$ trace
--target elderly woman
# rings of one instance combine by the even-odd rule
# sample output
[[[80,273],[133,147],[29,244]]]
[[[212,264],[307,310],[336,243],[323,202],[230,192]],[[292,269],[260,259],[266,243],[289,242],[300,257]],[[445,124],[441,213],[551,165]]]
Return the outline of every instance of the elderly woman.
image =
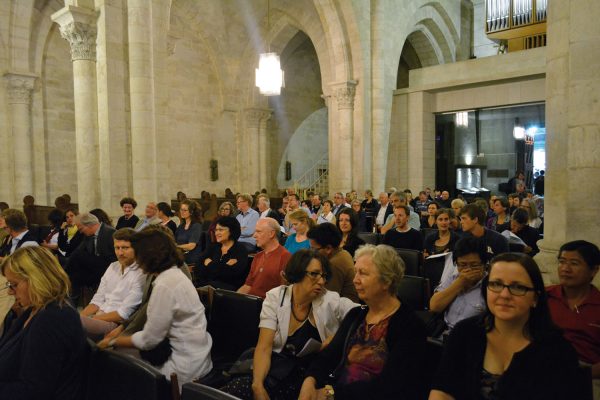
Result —
[[[160,202],[156,205],[158,210],[157,215],[160,220],[160,224],[168,228],[175,234],[177,227],[176,223],[171,219],[175,214],[169,205],[165,202]]]
[[[216,243],[209,246],[205,252],[200,256],[199,268],[196,269],[197,274],[196,279],[199,286],[209,285],[213,287],[235,291],[242,286],[248,273],[248,253],[245,247],[237,241],[241,233],[241,229],[239,223],[234,217],[228,216],[223,216],[217,220],[215,232],[216,239]]]
[[[292,227],[296,232],[287,237],[284,247],[292,254],[301,249],[306,249],[310,248],[310,243],[307,236],[307,233],[309,229],[315,226],[315,223],[304,210],[298,209],[289,214],[289,217]]]
[[[450,209],[441,209],[436,211],[435,215],[437,231],[427,236],[424,240],[424,248],[423,253],[425,257],[432,255],[453,251],[455,244],[460,237],[451,229],[451,222],[455,217],[454,212]]]
[[[600,265],[600,250],[595,244],[582,240],[578,240],[563,244],[560,248],[558,254],[558,275],[560,284],[552,286],[546,288],[549,298],[548,302],[553,320],[563,331],[565,337],[573,346],[577,352],[581,362],[591,366],[596,391],[600,390],[600,335],[598,335],[600,323],[600,292],[591,282],[599,271]]]
[[[303,400],[318,398],[327,392],[334,392],[335,399],[415,399],[422,398],[425,388],[425,365],[423,354],[425,350],[426,338],[424,325],[409,307],[402,304],[396,295],[404,274],[404,264],[393,248],[385,245],[365,245],[356,252],[356,272],[354,283],[359,297],[367,306],[351,310],[345,318],[336,334],[330,343],[310,366],[299,397]],[[332,386],[321,389],[328,383]]]
[[[289,285],[277,287],[269,291],[263,304],[260,320],[260,334],[254,354],[254,364],[252,376],[243,376],[235,379],[222,389],[243,399],[296,398],[303,380],[305,368],[314,357],[310,355],[302,357],[298,354],[310,340],[324,343],[334,335],[348,311],[359,305],[346,298],[342,298],[335,292],[327,291],[324,286],[331,270],[327,258],[315,251],[303,249],[294,254],[285,268],[285,277]],[[281,378],[276,382],[268,377],[270,369],[276,363],[290,365],[290,370],[286,377]]]
[[[201,207],[196,201],[186,199],[181,202],[179,211],[181,220],[180,224],[177,228],[175,234],[175,239],[178,247],[184,252],[185,258],[185,262],[189,265],[195,265],[199,259],[202,250],[200,242],[202,231],[202,220]]]
[[[88,350],[85,337],[77,311],[67,303],[68,293],[70,285],[68,277],[53,254],[43,247],[23,247],[18,249],[2,263],[2,273],[7,279],[6,287],[17,303],[24,311],[13,323],[0,343],[0,399],[80,399],[84,397],[86,373],[88,362]]]
[[[144,272],[155,277],[147,309],[147,320],[142,331],[137,332],[130,336],[119,336],[108,341],[107,346],[135,348],[142,350],[150,350],[160,345],[170,347],[169,355],[158,368],[167,378],[173,373],[177,373],[179,385],[205,376],[213,368],[210,354],[212,340],[206,329],[207,325],[204,307],[193,284],[179,268],[183,263],[183,259],[172,238],[165,232],[159,229],[145,229],[131,236],[131,244],[135,252],[137,263]]]
[[[217,214],[207,231],[210,239],[211,243],[215,243],[217,242],[215,233],[217,221],[222,217],[226,216],[231,217],[235,217],[234,212],[234,205],[230,202],[224,202],[218,207]]]
[[[340,244],[340,247],[349,252],[353,257],[357,248],[365,243],[358,235],[358,217],[354,210],[348,208],[344,208],[338,213],[336,224],[342,235],[342,240]]]
[[[115,228],[116,230],[127,227],[130,228],[134,228],[139,220],[139,218],[134,213],[134,211],[137,206],[136,200],[130,197],[126,197],[120,200],[120,205],[124,214],[118,219],[117,224]]]
[[[443,271],[442,280],[430,300],[430,311],[444,314],[445,327],[435,333],[441,335],[446,327],[451,331],[459,321],[484,312],[484,301],[481,291],[482,280],[486,275],[488,257],[486,247],[483,241],[477,238],[470,236],[458,240],[454,248],[452,255],[454,263],[449,271]]]
[[[515,253],[505,253],[497,256],[492,260],[489,274],[483,281],[481,288],[486,301],[485,311],[482,315],[473,317],[460,322],[447,339],[439,369],[430,394],[429,400],[466,399],[581,399],[584,385],[580,377],[577,355],[551,320],[543,279],[535,261],[525,254]]]
[[[327,222],[335,224],[336,222],[336,218],[332,211],[333,207],[333,202],[330,200],[325,200],[322,204],[321,212],[318,214],[317,219],[317,224],[325,223]]]

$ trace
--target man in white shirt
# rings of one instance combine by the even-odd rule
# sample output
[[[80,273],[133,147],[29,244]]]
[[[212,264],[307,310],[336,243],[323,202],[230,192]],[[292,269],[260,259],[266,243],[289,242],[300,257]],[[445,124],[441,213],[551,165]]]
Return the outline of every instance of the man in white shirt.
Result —
[[[161,223],[161,221],[157,214],[158,214],[158,208],[156,203],[150,201],[147,205],[145,209],[145,217],[139,220],[134,229],[137,233],[147,226]]]
[[[270,199],[266,194],[262,194],[257,197],[257,207],[260,214],[259,219],[270,218],[278,219],[277,213],[270,208]]]
[[[106,334],[117,327],[119,323],[129,318],[141,303],[145,276],[135,261],[135,254],[130,241],[135,231],[130,228],[124,228],[115,232],[113,237],[115,253],[118,260],[110,264],[101,279],[99,287],[90,304],[80,312],[82,324],[89,336],[93,338]]]
[[[383,225],[384,225],[386,220],[388,216],[393,214],[393,207],[389,200],[389,195],[385,192],[381,192],[379,195],[379,203],[380,205],[376,214],[376,220],[375,222],[376,224],[378,232]]]

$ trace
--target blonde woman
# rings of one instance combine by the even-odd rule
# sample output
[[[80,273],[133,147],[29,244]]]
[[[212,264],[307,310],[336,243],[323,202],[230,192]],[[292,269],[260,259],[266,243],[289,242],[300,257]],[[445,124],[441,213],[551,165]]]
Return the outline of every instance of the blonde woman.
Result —
[[[69,279],[55,257],[48,249],[41,247],[22,247],[6,258],[0,270],[7,280],[6,288],[15,298],[16,305],[22,308],[23,312],[12,324],[9,330],[0,342],[0,398],[9,398],[80,399],[84,397],[84,383],[88,361],[86,340],[77,311],[67,303],[70,284]]]
[[[303,209],[298,209],[289,214],[289,219],[295,232],[290,235],[286,240],[284,247],[292,254],[299,250],[304,248],[309,249],[310,245],[307,235],[309,229],[315,226],[315,223]]]

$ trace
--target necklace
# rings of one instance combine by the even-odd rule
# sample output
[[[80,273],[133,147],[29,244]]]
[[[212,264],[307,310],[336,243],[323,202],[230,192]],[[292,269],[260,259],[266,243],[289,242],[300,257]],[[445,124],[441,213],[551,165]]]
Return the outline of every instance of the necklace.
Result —
[[[309,319],[310,314],[312,310],[312,302],[310,303],[308,311],[306,315],[306,318],[303,320],[297,317],[295,313],[294,309],[293,292],[291,298],[291,302],[292,308],[291,306],[293,318],[298,322],[303,323],[307,320]]]

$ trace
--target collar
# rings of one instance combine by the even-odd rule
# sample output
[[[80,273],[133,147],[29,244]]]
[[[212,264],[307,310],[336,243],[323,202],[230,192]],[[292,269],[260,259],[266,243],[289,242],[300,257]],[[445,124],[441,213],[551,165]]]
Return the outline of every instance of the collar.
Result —
[[[28,230],[26,230],[24,231],[17,236],[12,238],[14,239],[11,240],[16,240],[17,242],[21,240],[28,232]]]
[[[558,300],[562,303],[568,306],[568,303],[564,295],[561,284],[557,285],[551,286],[546,289],[549,297],[554,298]],[[593,305],[600,305],[600,291],[593,285],[589,285],[591,286],[589,294],[581,304],[578,304],[578,308],[582,305],[588,304]]]

